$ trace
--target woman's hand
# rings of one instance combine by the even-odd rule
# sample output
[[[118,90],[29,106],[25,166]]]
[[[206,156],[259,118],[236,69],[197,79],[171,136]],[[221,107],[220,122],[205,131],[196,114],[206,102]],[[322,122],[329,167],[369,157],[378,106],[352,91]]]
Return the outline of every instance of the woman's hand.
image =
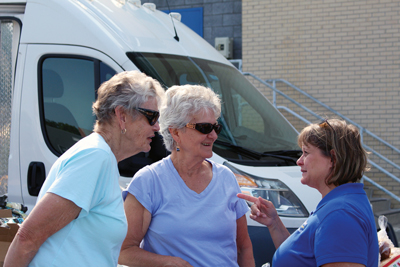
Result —
[[[290,235],[290,234],[280,219],[274,206],[273,203],[260,197],[258,198],[244,194],[240,193],[236,195],[240,198],[255,203],[251,207],[251,211],[250,218],[268,227],[270,234],[276,248],[278,248]]]
[[[240,198],[254,203],[251,207],[251,211],[250,218],[258,222],[267,226],[267,227],[271,227],[279,217],[273,203],[260,197],[258,198],[244,194],[240,193],[236,195]]]

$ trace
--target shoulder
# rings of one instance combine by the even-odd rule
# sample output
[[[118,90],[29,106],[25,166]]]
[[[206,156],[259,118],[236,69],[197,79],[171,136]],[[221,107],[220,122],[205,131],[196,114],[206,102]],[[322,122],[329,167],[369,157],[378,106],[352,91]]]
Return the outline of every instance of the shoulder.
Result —
[[[170,159],[171,158],[167,157],[149,165],[147,165],[140,169],[134,176],[135,177],[141,176],[152,173],[157,173],[161,174],[166,172],[171,169],[172,164]]]
[[[140,183],[159,183],[163,182],[165,176],[171,176],[171,164],[169,157],[168,157],[154,163],[150,165],[145,166],[142,168],[134,175],[131,183],[135,184]]]
[[[376,232],[374,220],[373,222],[369,215],[363,215],[358,213],[353,210],[337,209],[332,210],[322,218],[318,228],[326,234],[326,231],[332,231],[332,229],[341,229],[341,233],[348,233],[349,236],[355,235],[358,232],[366,233],[367,232]]]
[[[123,198],[126,198],[127,193],[130,193],[141,200],[144,195],[147,197],[155,195],[161,195],[164,190],[170,189],[173,185],[170,168],[167,157],[161,160],[150,165],[148,165],[142,168],[135,174],[127,187],[123,192]]]
[[[231,171],[228,167],[221,164],[210,161],[208,161],[212,164],[213,172],[213,176],[217,178],[217,182],[223,184],[226,189],[227,186],[231,186],[235,188],[238,187],[238,183],[236,175]]]
[[[343,194],[327,201],[324,205],[315,212],[320,222],[332,222],[339,223],[356,222],[363,225],[371,225],[371,220],[373,220],[373,216],[371,207],[369,202],[367,198],[361,194]]]
[[[361,194],[345,194],[331,200],[327,203],[323,209],[329,214],[334,211],[343,212],[347,214],[352,214],[360,217],[364,217],[372,212],[371,206],[366,196]]]
[[[90,148],[86,148],[73,151],[73,153],[66,154],[60,157],[61,166],[65,166],[73,164],[77,166],[82,165],[87,165],[87,167],[94,165],[98,166],[100,168],[108,167],[109,165],[113,163],[117,164],[115,157],[108,152],[102,149],[92,147]]]
[[[59,158],[63,159],[74,158],[79,157],[94,156],[98,159],[104,158],[108,158],[111,154],[113,155],[112,151],[108,145],[100,135],[96,133],[92,133],[92,134],[80,140],[68,150]]]
[[[102,136],[96,133],[93,133],[88,136],[80,140],[77,144],[79,144],[80,149],[85,150],[91,150],[102,151],[107,154],[111,154],[112,153],[111,149],[107,143],[103,138]]]
[[[206,160],[212,165],[212,167],[214,172],[229,174],[233,175],[233,173],[228,167],[221,164],[215,162],[209,159]]]

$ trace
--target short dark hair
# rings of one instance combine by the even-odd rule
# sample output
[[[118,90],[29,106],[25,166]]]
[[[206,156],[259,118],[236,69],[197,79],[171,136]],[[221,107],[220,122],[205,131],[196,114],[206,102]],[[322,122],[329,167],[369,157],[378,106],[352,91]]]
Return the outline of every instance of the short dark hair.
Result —
[[[308,145],[312,145],[320,149],[324,155],[332,158],[333,164],[333,169],[330,175],[327,177],[326,184],[338,186],[350,182],[357,182],[362,178],[364,171],[368,171],[367,162],[368,164],[367,152],[363,147],[361,143],[361,137],[358,128],[351,124],[347,124],[344,120],[334,119],[330,119],[318,124],[310,124],[302,130],[298,137],[298,144],[301,148],[302,144]]]

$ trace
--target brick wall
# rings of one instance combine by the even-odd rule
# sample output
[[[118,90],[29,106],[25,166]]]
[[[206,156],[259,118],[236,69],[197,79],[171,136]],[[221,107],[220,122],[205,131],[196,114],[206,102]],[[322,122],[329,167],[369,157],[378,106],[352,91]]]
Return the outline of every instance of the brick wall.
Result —
[[[242,0],[243,71],[254,73],[263,79],[284,79],[336,110],[396,147],[400,149],[400,1],[396,0],[351,0],[318,0],[308,1],[286,0]],[[279,84],[279,89],[324,117],[335,117],[332,113],[316,105],[289,87]],[[400,165],[399,155],[376,142],[367,136],[366,143]],[[400,189],[392,182],[374,174],[374,170],[368,174],[400,196]],[[278,97],[276,103],[286,105],[314,122],[319,120],[302,112],[295,106]],[[306,124],[285,113],[298,130]],[[272,100],[270,91],[254,81],[254,84],[258,87]],[[387,166],[399,178],[400,172]],[[379,158],[371,157],[375,161],[383,164]]]
[[[233,38],[233,59],[242,59],[242,33],[241,29],[242,19],[242,0],[170,0],[169,5],[170,9],[178,9],[202,7],[203,9],[203,38],[213,46],[214,46],[216,37],[229,37]],[[168,8],[166,0],[147,0],[141,2],[143,3],[148,2],[155,3],[158,10],[168,10]]]

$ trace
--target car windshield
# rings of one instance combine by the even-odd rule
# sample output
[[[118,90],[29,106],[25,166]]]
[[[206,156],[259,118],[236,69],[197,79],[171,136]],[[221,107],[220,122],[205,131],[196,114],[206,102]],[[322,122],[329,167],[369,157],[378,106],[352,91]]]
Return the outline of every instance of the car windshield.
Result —
[[[223,157],[244,164],[248,161],[250,165],[257,161],[264,162],[264,166],[269,161],[278,161],[287,162],[281,165],[295,165],[295,160],[299,155],[299,148],[297,144],[297,132],[273,106],[261,92],[257,89],[234,67],[216,62],[181,56],[152,53],[140,53],[130,52],[126,54],[141,71],[158,80],[166,88],[176,85],[197,84],[212,88],[220,97],[222,101],[222,112],[219,122],[223,127],[213,148],[214,152]]]

